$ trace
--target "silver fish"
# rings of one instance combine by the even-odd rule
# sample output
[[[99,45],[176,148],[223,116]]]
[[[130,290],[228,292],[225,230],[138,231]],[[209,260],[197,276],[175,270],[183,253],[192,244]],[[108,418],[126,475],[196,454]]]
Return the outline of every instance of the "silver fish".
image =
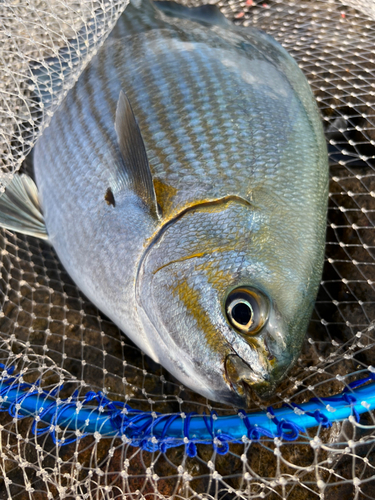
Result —
[[[270,396],[299,355],[322,273],[328,189],[327,151],[319,114],[308,83],[292,57],[271,37],[253,28],[240,29],[232,25],[213,7],[190,9],[161,1],[156,7],[144,0],[139,7],[129,6],[111,34],[54,115],[34,151],[36,186],[25,176],[16,176],[0,202],[2,226],[37,236],[48,238],[68,272],[86,296],[142,349],[190,388],[212,400],[243,406],[252,389],[262,397]],[[45,77],[37,74],[41,100]]]

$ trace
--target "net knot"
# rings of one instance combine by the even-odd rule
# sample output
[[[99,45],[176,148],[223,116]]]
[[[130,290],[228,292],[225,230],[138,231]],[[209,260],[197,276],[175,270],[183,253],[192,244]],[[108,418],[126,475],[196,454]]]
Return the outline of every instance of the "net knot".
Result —
[[[56,409],[57,406],[55,401],[54,401],[48,405],[47,406],[47,407],[42,409],[38,416],[38,420],[35,419],[32,425],[32,431],[34,435],[39,436],[40,436],[47,433],[52,433],[54,430],[54,426],[51,424],[44,427],[38,428],[38,421],[39,421],[43,422],[43,418],[48,414],[54,409]]]
[[[7,375],[11,375],[14,371],[15,370],[15,366],[14,365],[10,366],[11,367],[5,365],[2,363],[0,363],[0,368],[4,371],[6,371]]]
[[[229,442],[230,442],[234,441],[232,437],[224,433],[217,433],[215,438],[213,440],[213,445],[214,451],[215,451],[220,455],[225,455],[229,450]]]
[[[191,412],[186,415],[184,422],[183,436],[184,435],[185,448],[187,455],[191,458],[195,457],[197,454],[197,448],[194,442],[190,440],[189,435],[189,430],[192,416],[198,414],[195,412]]]
[[[241,417],[246,427],[247,431],[247,435],[248,439],[255,441],[258,441],[262,436],[266,436],[271,438],[275,437],[272,432],[268,430],[257,425],[252,425],[246,412],[242,409],[241,408],[238,412],[238,414],[242,416]]]
[[[30,391],[24,391],[30,387],[27,383],[19,385],[17,392],[22,392],[12,402],[8,410],[9,414],[14,418],[21,419],[27,416],[24,414],[20,414],[18,410],[19,410],[22,404],[27,398],[40,393],[38,390]],[[12,388],[6,388],[9,390]]]
[[[9,408],[5,407],[7,406],[2,407],[3,401],[4,399],[8,397],[9,393],[12,389],[15,390],[17,389],[12,387],[13,382],[17,380],[16,376],[11,378],[8,379],[4,382],[6,383],[5,387],[0,390],[0,398],[2,401],[0,404],[0,411],[5,411],[9,412]]]
[[[352,412],[353,415],[357,423],[360,419],[360,416],[357,410],[356,411],[355,404],[357,403],[357,399],[352,395],[347,393],[348,392],[344,392],[342,396],[342,400],[346,402],[350,405]]]
[[[300,432],[303,432],[303,429],[295,423],[289,420],[282,419],[280,420],[277,418],[272,407],[268,407],[267,410],[271,415],[273,423],[277,426],[277,430],[274,437],[278,437],[287,441],[291,441],[296,440],[299,436]]]
[[[78,436],[76,432],[69,438],[65,438],[59,439],[57,433],[59,423],[64,422],[66,423],[69,419],[72,420],[75,415],[75,411],[77,404],[79,393],[78,389],[73,392],[71,396],[66,399],[61,401],[61,407],[56,402],[56,410],[51,420],[50,431],[53,442],[57,445],[67,445],[73,443],[78,440]],[[88,433],[81,433],[79,438],[85,437]]]
[[[85,395],[83,400],[82,403],[86,403],[90,402],[97,397],[97,393],[94,391],[88,391]]]
[[[124,435],[131,440],[132,445],[141,447],[145,451],[153,451],[160,450],[164,452],[169,448],[177,446],[181,444],[181,440],[168,436],[169,429],[175,420],[180,418],[180,414],[174,414],[160,415],[133,409],[129,406],[115,401],[111,406],[116,408],[111,414],[110,418],[115,428],[118,429],[118,433]],[[164,422],[162,430],[160,434],[155,428],[160,428]],[[124,408],[127,410],[125,415],[123,411]],[[187,439],[188,444],[191,439]],[[121,405],[121,409],[117,408]]]
[[[147,438],[140,440],[139,447],[143,449],[142,450],[150,452],[154,452],[158,450],[158,446],[157,442],[153,442],[151,439]]]
[[[96,399],[98,405],[98,409],[104,410],[103,409],[105,408],[117,413],[118,410],[117,405],[122,403],[119,403],[111,400],[100,391],[97,392],[93,391],[89,391],[85,396],[83,403],[89,402],[95,399]]]
[[[327,428],[332,426],[332,424],[326,415],[321,412],[322,411],[316,410],[313,412],[306,412],[305,411],[306,415],[313,417],[317,422],[317,423],[321,425],[322,427]]]
[[[220,455],[225,455],[229,450],[229,441],[233,441],[232,437],[224,433],[220,432],[216,433],[214,429],[214,423],[217,418],[217,414],[215,410],[211,411],[209,418],[204,412],[203,415],[203,419],[208,432],[212,438],[212,444],[215,451]]]
[[[308,411],[304,411],[302,407],[294,403],[290,403],[291,406],[300,410],[302,413],[315,419],[319,425],[320,425],[324,428],[327,428],[332,426],[332,424],[327,416],[319,410],[318,409],[312,412]]]

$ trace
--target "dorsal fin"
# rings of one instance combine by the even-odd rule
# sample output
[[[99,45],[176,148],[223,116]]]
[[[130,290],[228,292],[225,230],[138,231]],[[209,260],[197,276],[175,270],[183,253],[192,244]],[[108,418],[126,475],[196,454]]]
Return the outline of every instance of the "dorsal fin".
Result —
[[[211,24],[226,27],[231,26],[230,21],[224,16],[216,5],[208,4],[190,8],[172,1],[159,0],[154,2],[154,5],[168,16],[180,18],[191,19],[204,24]]]
[[[152,176],[148,161],[145,147],[140,130],[137,123],[129,101],[125,93],[121,90],[116,110],[115,125],[119,145],[128,179],[134,192],[140,197],[149,208],[152,215],[160,218]]]

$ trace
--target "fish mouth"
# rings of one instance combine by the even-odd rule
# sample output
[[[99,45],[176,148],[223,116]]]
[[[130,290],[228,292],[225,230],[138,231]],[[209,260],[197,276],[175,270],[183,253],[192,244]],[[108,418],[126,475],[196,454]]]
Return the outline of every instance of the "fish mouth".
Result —
[[[276,386],[276,384],[272,382],[270,375],[266,370],[259,372],[254,370],[237,355],[231,354],[226,357],[224,364],[224,377],[231,388],[236,394],[237,398],[240,397],[244,406],[246,406],[247,399],[254,399],[254,394],[259,398],[263,400],[267,399],[272,396]]]

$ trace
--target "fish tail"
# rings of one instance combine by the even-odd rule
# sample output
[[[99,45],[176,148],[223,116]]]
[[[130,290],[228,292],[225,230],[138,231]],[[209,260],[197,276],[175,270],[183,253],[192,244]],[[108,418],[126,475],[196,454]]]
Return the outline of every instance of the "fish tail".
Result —
[[[43,239],[48,239],[47,232],[43,217],[37,188],[33,180],[28,176],[24,174],[19,175],[15,174],[11,182],[7,187],[5,192],[0,198],[0,227],[24,234],[29,235]]]

